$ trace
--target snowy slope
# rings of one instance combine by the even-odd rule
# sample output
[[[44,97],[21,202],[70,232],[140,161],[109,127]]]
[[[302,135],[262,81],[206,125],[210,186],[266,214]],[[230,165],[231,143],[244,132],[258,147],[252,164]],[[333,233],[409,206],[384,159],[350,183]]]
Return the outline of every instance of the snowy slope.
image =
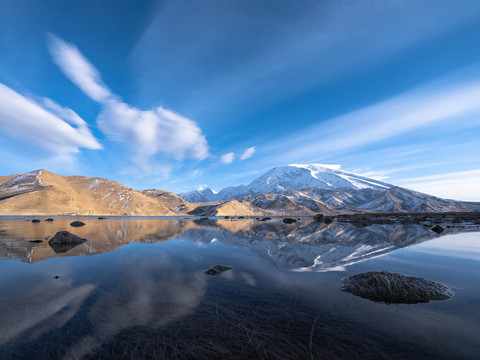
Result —
[[[366,189],[385,190],[393,186],[392,185],[339,169],[339,166],[332,165],[310,164],[302,165],[296,164],[286,166],[276,167],[272,169],[252,182],[248,185],[231,186],[224,189],[217,193],[208,188],[201,191],[196,190],[180,195],[183,199],[192,202],[203,202],[236,199],[246,196],[250,196],[255,194],[266,193],[270,194],[293,190],[302,190],[310,188],[316,188],[324,190],[337,190],[341,189],[358,190]]]
[[[248,187],[252,191],[264,193],[269,193],[278,192],[286,190],[301,190],[314,187],[326,190],[353,189],[359,190],[362,189],[369,189],[384,190],[390,188],[392,185],[385,183],[349,172],[340,170],[338,166],[316,164],[304,165],[295,164],[291,165],[278,167],[272,169],[251,183]]]

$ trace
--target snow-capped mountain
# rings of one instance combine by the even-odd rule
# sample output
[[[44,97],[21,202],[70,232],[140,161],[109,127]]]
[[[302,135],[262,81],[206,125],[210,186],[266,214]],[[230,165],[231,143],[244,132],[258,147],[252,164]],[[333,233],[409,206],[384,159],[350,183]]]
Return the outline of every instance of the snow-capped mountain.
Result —
[[[202,190],[194,190],[189,192],[178,194],[180,197],[189,202],[194,203],[199,203],[215,201],[216,200],[213,200],[216,194],[213,190],[209,188],[206,188]]]
[[[217,193],[208,188],[201,190],[196,190],[179,195],[184,199],[190,202],[206,202],[227,200],[262,193],[274,194],[294,190],[302,190],[310,188],[316,188],[324,190],[336,190],[343,189],[356,190],[367,189],[384,190],[394,186],[389,184],[346,171],[340,170],[339,166],[333,165],[309,164],[306,165],[296,164],[291,165],[276,167],[272,169],[252,182],[248,185],[231,186],[224,189]]]
[[[339,169],[339,166],[325,165],[316,164],[306,165],[293,164],[287,166],[275,167],[251,183],[247,188],[258,193],[276,193],[289,190],[302,190],[310,188],[317,188],[325,190],[354,189],[356,190],[367,189],[384,190],[391,187],[392,185]]]
[[[293,164],[287,166],[275,167],[249,184],[228,187],[215,194],[211,191],[193,192],[180,196],[191,202],[202,202],[225,201],[234,199],[247,201],[259,208],[283,214],[301,214],[326,213],[334,214],[339,212],[360,211],[394,212],[417,211],[423,212],[468,211],[480,211],[480,204],[443,199],[406,189],[340,169],[339,166],[332,165],[310,164],[305,165]]]

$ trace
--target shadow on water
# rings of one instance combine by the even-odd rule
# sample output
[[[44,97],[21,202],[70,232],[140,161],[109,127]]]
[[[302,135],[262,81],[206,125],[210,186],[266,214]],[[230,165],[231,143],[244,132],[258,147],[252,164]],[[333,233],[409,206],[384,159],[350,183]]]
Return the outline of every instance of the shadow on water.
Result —
[[[348,270],[396,250],[465,231],[477,231],[475,227],[449,227],[440,236],[421,224],[374,224],[360,228],[352,224],[322,223],[305,220],[286,225],[280,221],[232,220],[203,221],[144,219],[84,219],[87,225],[81,228],[69,228],[70,219],[55,219],[54,223],[33,223],[22,220],[0,220],[0,271],[0,358],[40,358],[195,359],[281,359],[434,358],[473,358],[479,349],[475,337],[480,331],[478,306],[469,314],[456,311],[454,300],[439,304],[429,304],[390,306],[358,298],[341,291],[342,272],[326,270]],[[89,241],[63,253],[57,253],[44,241],[36,244],[29,241],[52,236],[60,230],[67,230]],[[214,277],[202,272],[217,263],[234,267]]]

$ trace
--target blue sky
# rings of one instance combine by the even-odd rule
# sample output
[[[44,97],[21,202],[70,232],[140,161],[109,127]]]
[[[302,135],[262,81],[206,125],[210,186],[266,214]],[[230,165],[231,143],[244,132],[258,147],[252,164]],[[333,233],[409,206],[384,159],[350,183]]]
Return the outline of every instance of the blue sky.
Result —
[[[66,175],[74,174],[105,177],[138,189],[157,188],[178,192],[209,186],[217,190],[227,186],[249,182],[271,167],[291,163],[341,164],[344,169],[442,197],[480,201],[480,1],[443,1],[316,1],[182,0],[160,1],[0,1],[0,174],[4,175],[42,168]]]

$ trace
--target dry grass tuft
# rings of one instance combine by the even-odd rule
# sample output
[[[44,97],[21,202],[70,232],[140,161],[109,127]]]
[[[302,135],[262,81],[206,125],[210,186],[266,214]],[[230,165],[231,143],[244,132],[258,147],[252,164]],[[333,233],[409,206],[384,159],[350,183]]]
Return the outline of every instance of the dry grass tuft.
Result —
[[[444,300],[450,298],[453,294],[448,287],[438,283],[420,278],[401,275],[384,271],[379,272],[369,272],[355,275],[348,278],[344,279],[344,290],[353,294],[376,302],[413,304],[416,303],[425,303],[431,300]]]

